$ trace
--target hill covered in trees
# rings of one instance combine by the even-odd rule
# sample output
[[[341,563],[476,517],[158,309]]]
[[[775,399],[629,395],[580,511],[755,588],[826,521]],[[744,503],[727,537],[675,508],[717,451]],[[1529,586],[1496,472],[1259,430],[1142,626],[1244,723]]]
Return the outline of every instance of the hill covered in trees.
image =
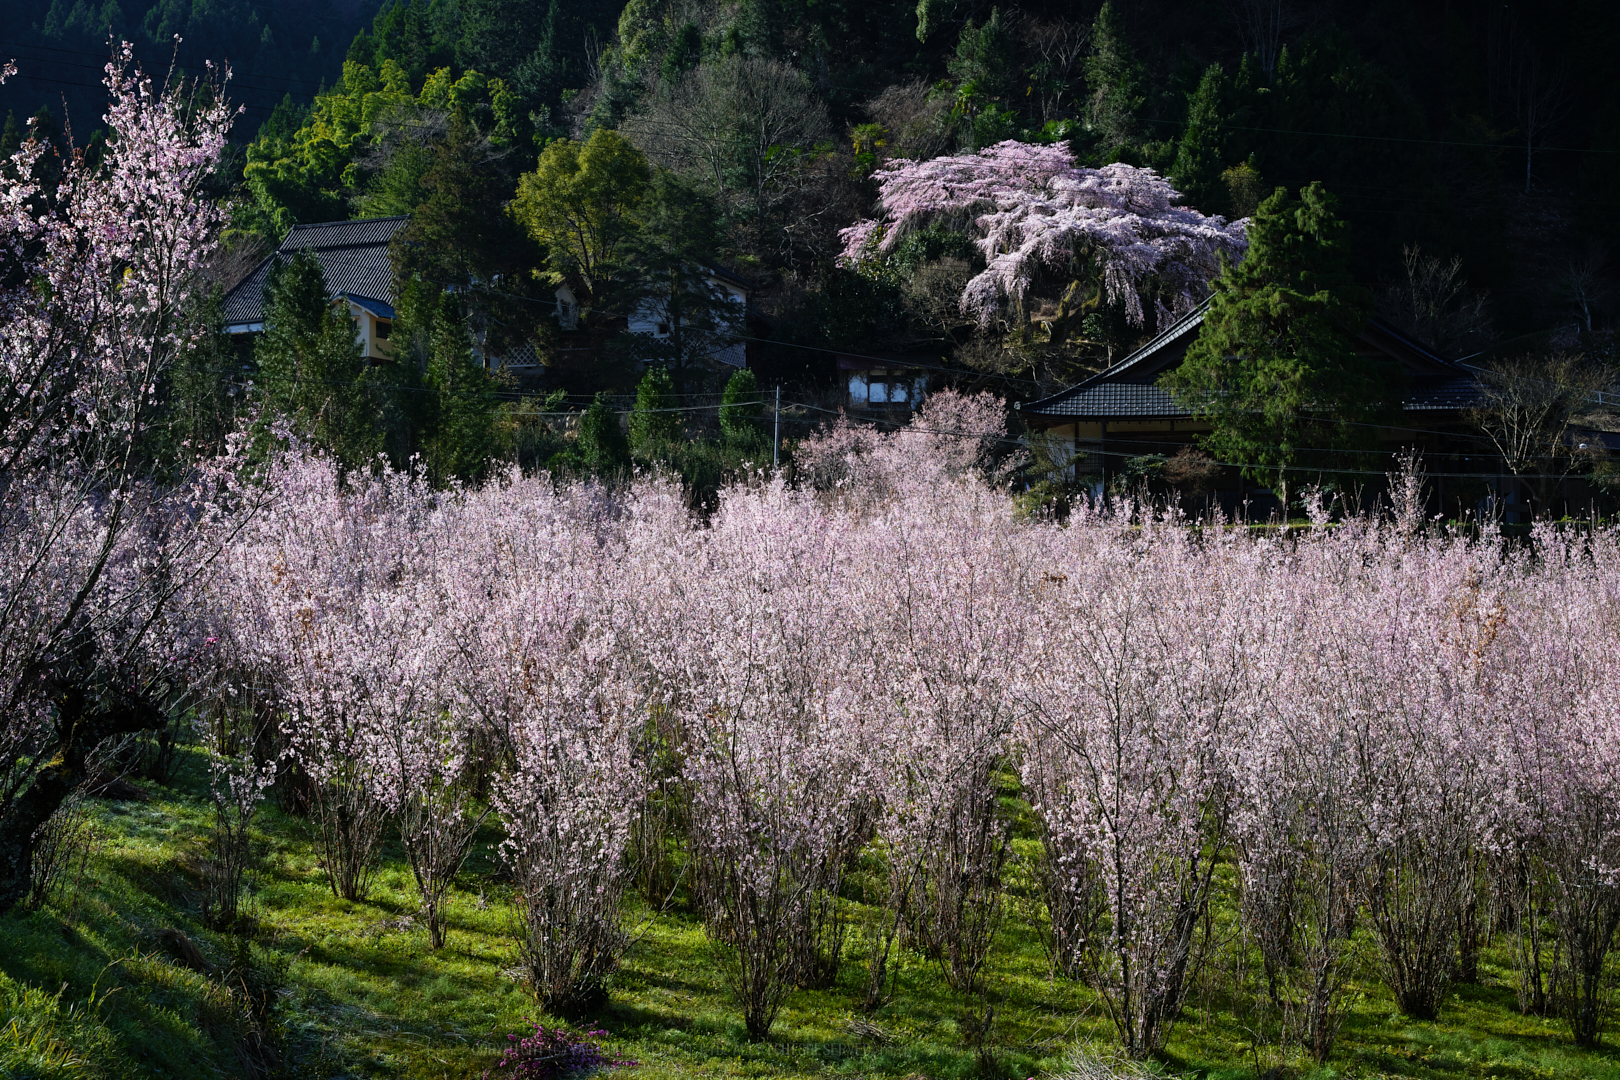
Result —
[[[1083,166],[1118,162],[1155,169],[1202,212],[1242,218],[1274,187],[1323,183],[1350,222],[1356,276],[1413,329],[1454,353],[1563,323],[1599,326],[1620,122],[1604,57],[1620,36],[1620,19],[1609,5],[1311,4],[1282,0],[1213,6],[1160,0],[1135,5],[989,4],[894,0],[857,4],[648,2],[590,4],[421,1],[388,5],[349,47],[347,74],[308,111],[284,111],[247,151],[248,225],[264,232],[311,215],[405,213],[447,192],[415,188],[433,148],[452,142],[450,114],[466,112],[481,143],[461,198],[506,203],[549,142],[617,130],[657,169],[683,184],[721,226],[708,254],[755,278],[780,340],[821,346],[937,352],[968,368],[1060,372],[1086,367],[1143,332],[1104,299],[1055,345],[1009,318],[986,332],[953,303],[981,257],[948,222],[917,232],[877,274],[840,267],[838,230],[870,214],[877,191],[869,177],[885,161],[975,150],[1005,140],[1064,145]],[[1033,290],[1049,332],[1070,280],[1056,272]],[[489,253],[488,272],[511,271],[512,252]],[[280,189],[255,179],[275,172]]]
[[[60,88],[77,116],[77,82],[89,86],[107,28],[158,51],[178,32],[182,66],[229,58],[237,73],[231,92],[246,103],[233,218],[239,252],[262,251],[296,222],[412,213],[410,273],[446,282],[504,282],[498,326],[537,347],[558,386],[629,389],[608,368],[573,369],[559,351],[550,288],[567,281],[585,306],[587,328],[614,320],[673,253],[725,266],[752,282],[760,371],[768,380],[822,371],[826,358],[803,347],[924,354],[948,366],[1057,384],[1100,366],[1156,328],[1129,316],[1136,300],[1108,295],[1082,265],[1044,267],[994,320],[963,312],[962,290],[986,265],[965,218],[939,214],[862,266],[843,258],[841,230],[875,215],[884,162],[973,152],[1007,140],[1065,149],[1079,166],[1134,165],[1168,178],[1190,208],[1231,219],[1246,217],[1273,188],[1323,184],[1348,222],[1353,277],[1376,294],[1381,313],[1454,356],[1557,328],[1591,334],[1607,326],[1620,124],[1609,57],[1620,40],[1620,16],[1610,4],[1337,3],[1290,0],[992,5],[974,0],[750,0],[395,0],[383,6],[150,5],[35,0],[12,31],[24,74],[2,91],[20,122]],[[597,132],[615,132],[629,151],[546,186],[522,178],[545,173],[548,146],[587,143]],[[597,237],[598,249],[577,251],[555,239],[557,215]],[[660,235],[631,253],[612,237]],[[625,182],[653,193],[624,203]]]

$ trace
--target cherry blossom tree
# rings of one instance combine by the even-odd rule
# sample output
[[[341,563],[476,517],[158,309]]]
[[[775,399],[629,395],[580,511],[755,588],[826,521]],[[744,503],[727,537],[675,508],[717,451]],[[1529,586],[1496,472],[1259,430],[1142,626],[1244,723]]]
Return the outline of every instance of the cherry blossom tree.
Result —
[[[1016,601],[1027,570],[1017,548],[1021,538],[1008,501],[968,474],[924,497],[898,504],[869,528],[886,541],[887,594],[875,637],[886,642],[889,693],[900,705],[889,718],[878,833],[888,859],[890,930],[904,919],[913,943],[938,963],[948,985],[966,1002],[963,1033],[970,1046],[983,1045],[992,1019],[982,972],[1004,913],[1003,878],[1012,850],[1012,823],[1005,797],[1015,786],[1012,737],[1016,716],[1016,666],[1008,661],[1025,653],[1026,607]],[[878,1001],[893,933],[874,943],[867,1000]],[[950,457],[970,461],[970,447],[952,446]],[[918,421],[922,427],[939,422],[939,411]]]
[[[1069,906],[1084,909],[1099,891],[1108,915],[1106,930],[1087,941],[1077,964],[1102,996],[1128,1053],[1141,1058],[1162,1046],[1197,966],[1217,854],[1228,844],[1233,802],[1229,753],[1244,740],[1244,659],[1248,635],[1240,542],[1225,538],[1196,551],[1180,526],[1150,520],[1137,536],[1122,535],[1119,526],[1101,523],[1057,537],[1044,554],[1052,561],[1033,597],[1039,606],[1036,640],[1027,657],[1027,740],[1046,767],[1031,771],[1032,800],[1048,835],[1056,838],[1058,888],[1072,889]]]
[[[487,533],[489,562],[459,573],[450,587],[452,638],[456,643],[455,697],[460,707],[481,719],[501,757],[490,795],[506,829],[500,851],[523,896],[519,943],[531,984],[547,1008],[569,1012],[597,1001],[630,941],[620,925],[622,898],[630,876],[626,861],[632,817],[645,788],[644,772],[634,753],[645,711],[627,675],[614,593],[604,573],[623,549],[610,522],[599,520],[593,493],[576,487],[567,499],[541,499],[533,509],[522,504],[537,492],[520,482],[500,493],[484,492],[483,506],[467,508],[468,521]]]
[[[710,525],[703,576],[687,582],[685,637],[672,658],[679,692],[668,700],[679,720],[696,889],[710,934],[720,944],[750,1039],[764,1039],[786,995],[802,975],[801,937],[818,934],[847,863],[866,839],[860,826],[871,797],[870,750],[878,735],[870,700],[878,677],[876,658],[849,615],[847,583],[858,576],[859,556],[848,517],[824,515],[810,497],[789,491],[778,479],[753,497],[725,499]]]
[[[899,159],[885,163],[875,175],[884,216],[858,222],[841,232],[846,263],[889,253],[909,232],[933,224],[968,231],[985,259],[987,268],[969,281],[961,297],[961,310],[986,327],[998,317],[1005,302],[1020,305],[1035,276],[1043,270],[1066,270],[1074,261],[1092,266],[1107,302],[1121,305],[1132,324],[1146,324],[1145,298],[1158,306],[1160,325],[1202,300],[1223,259],[1240,259],[1245,248],[1244,221],[1230,222],[1179,204],[1180,194],[1153,170],[1116,163],[1097,169],[1078,166],[1066,148],[1006,141],[971,154],[950,155],[923,161]]]
[[[198,475],[188,483],[161,485],[149,479],[145,458],[164,376],[197,339],[187,317],[225,216],[205,195],[234,117],[213,70],[202,84],[170,79],[157,86],[135,66],[127,42],[107,65],[106,150],[95,158],[74,147],[63,156],[54,186],[39,182],[52,147],[31,138],[0,167],[0,425],[0,834],[0,910],[11,906],[27,888],[34,835],[85,775],[88,756],[104,738],[167,724],[171,704],[186,691],[192,644],[167,620],[170,601],[218,547],[214,516],[223,477]]]
[[[1601,1031],[1604,970],[1620,926],[1620,685],[1617,681],[1615,604],[1620,588],[1615,570],[1616,536],[1610,531],[1583,541],[1542,526],[1536,543],[1546,571],[1524,575],[1503,602],[1489,606],[1489,616],[1473,637],[1500,639],[1505,658],[1496,684],[1498,708],[1491,717],[1511,737],[1503,759],[1512,797],[1499,804],[1499,843],[1518,856],[1528,889],[1511,900],[1522,907],[1521,924],[1547,913],[1569,966],[1568,987],[1559,1000],[1578,1045],[1595,1046]]]
[[[344,477],[324,458],[300,457],[271,472],[266,481],[277,493],[277,505],[245,531],[232,551],[234,594],[245,610],[238,622],[249,639],[250,662],[272,680],[285,715],[280,728],[286,748],[307,776],[309,809],[318,824],[325,871],[334,894],[350,901],[364,898],[390,814],[421,796],[429,760],[456,752],[423,726],[444,707],[432,636],[440,607],[425,571],[434,553],[433,498],[419,478],[387,472],[375,478]]]

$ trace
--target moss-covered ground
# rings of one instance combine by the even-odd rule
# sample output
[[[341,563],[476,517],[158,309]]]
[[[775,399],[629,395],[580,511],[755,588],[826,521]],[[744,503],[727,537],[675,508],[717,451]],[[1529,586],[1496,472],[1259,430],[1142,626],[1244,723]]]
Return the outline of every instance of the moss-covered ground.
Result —
[[[391,849],[364,904],[332,897],[306,823],[268,807],[259,820],[244,933],[212,933],[198,919],[196,871],[212,825],[194,762],[168,787],[136,781],[145,800],[93,801],[94,846],[48,905],[0,917],[0,1077],[374,1077],[430,1079],[476,1077],[495,1062],[508,1035],[542,1014],[514,979],[513,907],[486,842],[468,863],[451,905],[448,947],[434,953],[415,922],[410,871]],[[853,931],[842,974],[831,989],[794,991],[764,1043],[749,1043],[701,924],[685,909],[628,912],[636,940],[603,1008],[584,1020],[608,1032],[605,1044],[639,1063],[629,1075],[650,1080],[683,1077],[970,1077],[986,1072],[1022,1078],[1059,1070],[1073,1047],[1109,1047],[1113,1029],[1096,995],[1052,973],[1028,876],[1028,847],[1011,875],[1012,897],[987,970],[995,1048],[989,1064],[965,1046],[957,1021],[963,1010],[931,961],[902,950],[889,1001],[874,1013],[859,1012],[865,974],[862,936]],[[1379,982],[1369,944],[1335,1053],[1324,1068],[1277,1044],[1273,1023],[1251,1008],[1253,994],[1240,990],[1243,953],[1224,931],[1218,919],[1216,947],[1156,1068],[1169,1075],[1215,1080],[1392,1076],[1445,1080],[1552,1080],[1569,1076],[1620,1080],[1620,1053],[1579,1050],[1560,1020],[1519,1014],[1505,941],[1487,945],[1478,983],[1458,986],[1436,1024],[1401,1017]],[[202,951],[213,974],[190,970],[164,944],[169,929],[186,934]],[[857,929],[866,911],[852,900],[847,911]]]

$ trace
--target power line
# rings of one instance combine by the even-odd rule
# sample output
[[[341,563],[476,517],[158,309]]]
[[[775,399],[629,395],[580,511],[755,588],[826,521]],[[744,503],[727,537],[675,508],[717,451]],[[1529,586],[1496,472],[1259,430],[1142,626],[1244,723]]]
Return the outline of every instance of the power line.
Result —
[[[728,333],[721,336],[729,339],[872,361],[876,365],[887,367],[907,367],[973,376],[977,378],[989,378],[1035,386],[1042,385],[1038,380],[931,364],[892,357],[884,357],[854,352],[849,350],[812,346],[775,339]],[[551,307],[560,311],[560,301],[524,296],[486,287],[474,287],[478,291]],[[627,319],[636,314],[603,308],[590,308],[590,312]],[[423,279],[441,287],[449,287],[452,283]],[[699,333],[711,333],[700,329]]]

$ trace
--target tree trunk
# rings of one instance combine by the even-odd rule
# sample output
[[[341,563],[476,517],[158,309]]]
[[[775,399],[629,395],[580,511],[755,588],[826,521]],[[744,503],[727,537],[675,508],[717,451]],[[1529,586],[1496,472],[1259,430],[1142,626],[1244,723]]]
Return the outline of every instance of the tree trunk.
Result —
[[[6,912],[27,896],[31,882],[33,858],[39,830],[71,793],[87,778],[87,760],[95,748],[108,737],[161,728],[167,720],[165,713],[140,693],[107,692],[104,696],[93,696],[84,685],[71,685],[56,694],[58,742],[40,755],[48,764],[39,769],[31,786],[17,798],[0,826],[0,915]]]

